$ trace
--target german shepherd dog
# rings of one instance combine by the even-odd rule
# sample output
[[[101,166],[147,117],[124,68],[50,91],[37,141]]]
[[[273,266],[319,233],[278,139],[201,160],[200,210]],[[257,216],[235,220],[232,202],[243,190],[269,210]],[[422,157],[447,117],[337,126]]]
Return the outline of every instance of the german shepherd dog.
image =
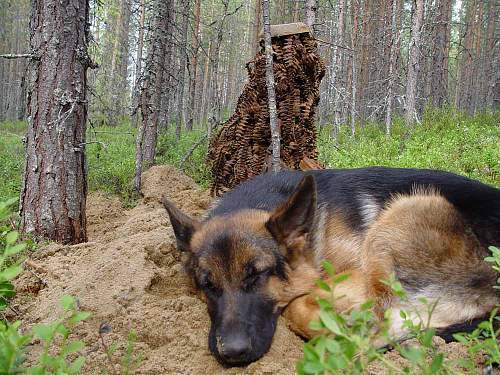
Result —
[[[500,300],[500,292],[492,287],[496,282],[496,273],[484,260],[489,245],[500,246],[500,190],[470,179],[442,171],[372,167],[370,168],[308,171],[286,171],[261,175],[243,183],[223,196],[214,206],[203,221],[190,218],[167,200],[163,200],[176,236],[178,249],[185,254],[185,268],[207,305],[211,321],[209,349],[222,364],[229,366],[242,366],[259,359],[270,347],[279,315],[283,313],[296,333],[307,338],[319,333],[308,328],[309,322],[320,315],[316,297],[325,293],[315,286],[315,280],[328,278],[321,266],[322,260],[330,260],[338,273],[349,273],[350,277],[335,289],[341,298],[335,298],[335,309],[347,311],[370,299],[374,302],[375,315],[381,318],[387,308],[391,308],[392,314],[390,333],[397,340],[404,339],[406,334],[398,310],[418,307],[422,297],[437,303],[429,324],[444,335],[487,315]],[[405,304],[393,296],[389,287],[382,282],[394,274],[409,295]]]

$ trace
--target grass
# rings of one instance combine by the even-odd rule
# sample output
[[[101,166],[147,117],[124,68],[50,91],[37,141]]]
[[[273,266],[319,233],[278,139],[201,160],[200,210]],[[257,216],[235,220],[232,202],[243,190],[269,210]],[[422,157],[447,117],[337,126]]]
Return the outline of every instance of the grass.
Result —
[[[345,127],[340,135],[338,144],[335,148],[329,138],[330,128],[322,129],[318,142],[320,161],[330,168],[351,168],[377,165],[394,167],[439,169],[457,173],[495,186],[500,188],[500,113],[482,114],[473,117],[461,114],[454,114],[449,111],[437,110],[426,112],[421,125],[417,126],[410,134],[401,119],[396,119],[390,136],[385,136],[382,124],[369,124],[358,130],[354,139],[350,135],[350,130]]]
[[[101,191],[120,196],[124,205],[129,206],[134,204],[135,198],[132,182],[135,168],[135,130],[126,124],[118,127],[107,127],[89,128],[87,134],[87,143],[88,183],[90,191]],[[24,157],[24,150],[23,139],[26,128],[25,122],[5,122],[0,124],[0,200],[5,200],[11,197],[18,196],[21,188]],[[175,136],[169,132],[159,136],[157,151],[157,164],[168,164],[179,166],[181,161],[193,144],[197,142],[204,135],[200,130],[182,134],[180,141],[176,141]],[[185,165],[185,171],[199,184],[204,187],[209,187],[209,174],[204,162],[207,144],[205,140],[194,152]]]
[[[348,126],[342,128],[337,144],[329,138],[330,128],[326,127],[320,130],[318,141],[320,161],[330,168],[350,168],[374,165],[381,165],[397,167],[434,168],[454,172],[500,187],[500,137],[499,112],[469,116],[444,110],[433,110],[426,113],[421,124],[410,133],[399,118],[395,120],[391,136],[385,136],[382,124],[372,123],[358,129],[355,138],[350,137]],[[88,182],[90,191],[102,191],[120,196],[126,206],[134,205],[135,199],[132,185],[135,153],[135,130],[125,123],[118,127],[97,127],[88,129],[87,140]],[[0,200],[19,195],[24,155],[23,138],[26,124],[22,122],[5,122],[0,124]],[[193,144],[202,138],[203,133],[200,129],[189,133],[184,133],[178,142],[170,131],[160,135],[157,150],[157,164],[169,164],[179,167],[182,160]],[[185,172],[204,188],[210,185],[210,175],[205,162],[207,141],[203,141],[185,165]]]

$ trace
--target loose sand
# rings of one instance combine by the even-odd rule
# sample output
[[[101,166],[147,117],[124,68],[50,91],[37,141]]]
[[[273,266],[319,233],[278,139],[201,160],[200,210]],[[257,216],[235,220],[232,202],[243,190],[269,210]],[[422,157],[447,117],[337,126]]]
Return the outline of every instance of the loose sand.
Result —
[[[133,329],[137,332],[136,353],[142,354],[142,361],[136,374],[293,374],[296,360],[301,357],[303,342],[287,328],[284,321],[280,320],[271,350],[265,357],[245,368],[223,369],[210,354],[207,347],[209,320],[204,303],[199,300],[184,276],[171,227],[159,200],[164,193],[184,211],[195,216],[203,214],[210,202],[207,192],[203,191],[188,177],[171,167],[158,165],[145,173],[143,179],[143,198],[135,208],[125,211],[118,199],[106,197],[98,193],[89,195],[87,207],[89,242],[73,246],[49,245],[35,252],[28,262],[28,270],[15,282],[19,293],[13,305],[20,313],[25,326],[54,320],[62,313],[58,303],[62,295],[69,294],[75,296],[81,309],[92,313],[92,317],[75,327],[74,336],[86,342],[84,353],[87,359],[83,374],[99,374],[103,368],[110,373],[119,373],[120,356],[124,353],[129,332]],[[99,334],[99,326],[104,323],[112,330],[104,336],[105,344],[117,343],[118,349],[111,362],[107,359]],[[459,344],[439,344],[454,357],[464,356],[464,350]],[[370,374],[384,373],[383,369],[373,366]],[[36,352],[31,351],[29,360],[36,356]],[[392,359],[401,360],[390,352]]]

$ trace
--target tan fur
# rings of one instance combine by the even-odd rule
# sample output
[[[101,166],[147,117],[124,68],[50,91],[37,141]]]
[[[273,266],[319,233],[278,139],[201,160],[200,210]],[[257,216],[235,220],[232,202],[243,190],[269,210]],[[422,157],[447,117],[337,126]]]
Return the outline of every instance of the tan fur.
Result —
[[[353,275],[338,292],[343,292],[348,296],[343,305],[335,306],[341,311],[349,310],[366,299],[373,299],[376,303],[376,312],[381,316],[386,309],[391,308],[393,320],[390,331],[394,338],[403,338],[405,333],[399,313],[401,309],[407,310],[415,321],[421,318],[426,322],[429,318],[431,327],[439,328],[466,321],[488,313],[500,301],[493,289],[487,286],[475,288],[470,287],[472,277],[489,275],[492,281],[495,276],[491,269],[483,260],[485,253],[456,210],[448,201],[435,192],[417,190],[413,195],[395,197],[379,215],[374,223],[363,234],[354,233],[344,224],[338,214],[330,216],[327,221],[326,238],[328,246],[325,256],[337,270],[344,271],[347,266],[354,265]],[[291,321],[290,326],[298,333],[307,338],[319,333],[308,329],[309,321],[318,317],[320,308],[314,303],[316,296],[325,293],[315,288],[308,294],[294,300],[283,313]],[[389,287],[381,282],[395,272],[396,268],[418,285],[431,282],[427,287],[423,286],[415,292],[410,292],[408,303],[402,304],[393,297]],[[426,314],[426,309],[418,300],[423,296],[431,303],[438,303],[430,319]]]

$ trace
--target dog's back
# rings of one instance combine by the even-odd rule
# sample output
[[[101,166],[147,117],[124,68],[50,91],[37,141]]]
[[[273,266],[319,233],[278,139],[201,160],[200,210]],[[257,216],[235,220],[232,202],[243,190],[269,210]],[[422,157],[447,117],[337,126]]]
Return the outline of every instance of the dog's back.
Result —
[[[319,170],[306,172],[296,171],[283,171],[276,174],[268,173],[251,179],[224,195],[209,214],[209,217],[229,214],[239,210],[251,208],[272,211],[290,196],[302,178],[308,174],[313,175],[316,181],[319,207],[341,213],[347,224],[355,231],[362,231],[370,225],[391,198],[399,194],[409,194],[418,189],[436,191],[450,202],[460,213],[484,246],[492,245],[500,247],[500,190],[471,179],[451,173],[433,170],[371,167],[356,169]]]

